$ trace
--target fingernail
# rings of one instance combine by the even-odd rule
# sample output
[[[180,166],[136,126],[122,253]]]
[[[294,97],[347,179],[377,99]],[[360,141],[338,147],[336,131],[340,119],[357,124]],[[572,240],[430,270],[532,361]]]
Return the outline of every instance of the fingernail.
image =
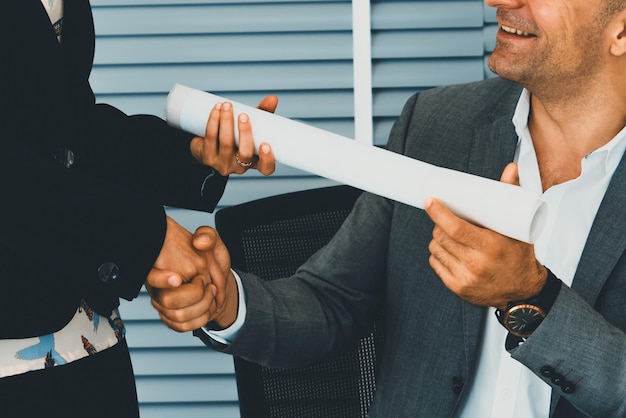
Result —
[[[248,122],[248,116],[245,114],[241,114],[239,117],[240,122],[244,123]]]
[[[225,111],[229,111],[231,108],[231,104],[228,102],[227,102],[223,104],[223,108]]]
[[[269,153],[271,149],[271,147],[267,144],[262,144],[261,147],[261,151],[264,153]]]
[[[211,243],[211,238],[206,235],[201,235],[194,237],[194,239],[198,244],[204,244],[206,245]]]
[[[429,197],[425,199],[424,204],[424,209],[428,209],[432,204],[432,199],[433,198]]]
[[[222,102],[218,102],[217,104],[216,102],[215,109],[217,110],[221,110],[222,106]]]
[[[170,276],[168,279],[168,284],[173,287],[178,287],[181,283],[180,279],[176,276]]]

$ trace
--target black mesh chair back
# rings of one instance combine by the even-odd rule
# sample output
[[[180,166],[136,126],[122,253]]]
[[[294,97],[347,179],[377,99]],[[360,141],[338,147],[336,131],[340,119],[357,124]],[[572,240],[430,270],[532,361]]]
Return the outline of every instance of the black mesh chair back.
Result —
[[[329,241],[350,211],[361,191],[345,185],[282,194],[222,209],[216,213],[216,228],[230,251],[233,267],[256,274],[264,280],[271,280],[292,275],[301,264]],[[237,357],[234,360],[240,408],[242,418],[263,418],[268,417],[303,418],[366,417],[375,391],[375,383],[382,346],[382,314],[370,336],[362,339],[351,349],[332,361],[298,369],[276,369],[259,366]]]

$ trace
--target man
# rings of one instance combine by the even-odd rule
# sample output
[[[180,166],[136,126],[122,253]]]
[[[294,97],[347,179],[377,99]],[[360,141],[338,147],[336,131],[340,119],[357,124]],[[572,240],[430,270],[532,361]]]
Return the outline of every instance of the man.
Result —
[[[0,403],[4,417],[65,416],[138,417],[135,385],[122,322],[117,311],[120,296],[130,300],[137,295],[150,269],[166,267],[190,279],[205,271],[207,258],[191,246],[191,234],[164,213],[164,204],[211,212],[221,197],[229,173],[242,173],[254,164],[264,175],[275,169],[271,150],[262,146],[260,156],[255,157],[249,122],[239,119],[240,149],[235,148],[233,110],[227,103],[212,110],[204,139],[170,128],[163,120],[145,115],[129,117],[111,106],[96,103],[88,81],[94,53],[94,30],[89,0],[5,0],[3,29],[8,36],[1,45],[0,88],[0,123],[3,161],[0,167],[3,194],[1,256],[3,266],[0,311]],[[262,104],[270,111],[277,105],[273,96]]]
[[[626,417],[626,221],[626,163],[622,161],[626,140],[626,2],[617,0],[486,0],[486,4],[497,9],[499,32],[489,66],[501,78],[460,86],[443,87],[411,97],[390,133],[389,149],[430,163],[512,183],[541,193],[549,208],[546,228],[533,246],[470,224],[452,214],[440,200],[427,199],[425,212],[365,193],[330,244],[309,259],[292,278],[266,282],[239,271],[239,289],[230,270],[229,255],[213,229],[198,230],[194,246],[213,251],[222,271],[211,280],[227,293],[225,309],[206,308],[212,296],[179,289],[165,289],[163,272],[153,271],[148,281],[162,290],[153,289],[154,303],[168,326],[183,332],[213,321],[209,334],[215,340],[226,343],[222,351],[270,366],[302,366],[334,355],[357,338],[368,333],[375,310],[385,307],[385,347],[371,417],[560,417]]]

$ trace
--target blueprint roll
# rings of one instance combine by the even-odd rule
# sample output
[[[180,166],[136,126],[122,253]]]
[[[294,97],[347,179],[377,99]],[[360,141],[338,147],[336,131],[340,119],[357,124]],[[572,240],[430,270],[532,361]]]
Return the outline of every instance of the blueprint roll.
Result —
[[[537,194],[525,189],[493,180],[436,166],[369,145],[362,144],[348,138],[215,95],[176,84],[167,97],[166,118],[169,124],[203,138],[208,117],[216,103],[229,101],[233,106],[234,114],[247,113],[250,119],[255,140],[259,142],[268,142],[271,146],[276,160],[284,164],[406,204],[423,210],[425,198],[432,197],[441,200],[457,215],[473,223],[518,240],[533,243],[540,234],[546,219],[547,207]],[[412,180],[413,188],[399,182],[398,178]]]

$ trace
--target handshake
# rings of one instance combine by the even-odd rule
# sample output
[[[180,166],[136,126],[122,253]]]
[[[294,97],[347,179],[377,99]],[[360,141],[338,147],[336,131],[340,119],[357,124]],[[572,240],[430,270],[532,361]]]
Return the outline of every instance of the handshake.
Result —
[[[151,303],[158,312],[162,321],[169,327],[178,332],[187,332],[201,327],[212,321],[225,329],[235,321],[238,307],[238,294],[237,285],[231,269],[229,252],[215,230],[207,226],[199,227],[193,235],[168,216],[165,240],[161,251],[145,282],[145,286],[152,299]]]

